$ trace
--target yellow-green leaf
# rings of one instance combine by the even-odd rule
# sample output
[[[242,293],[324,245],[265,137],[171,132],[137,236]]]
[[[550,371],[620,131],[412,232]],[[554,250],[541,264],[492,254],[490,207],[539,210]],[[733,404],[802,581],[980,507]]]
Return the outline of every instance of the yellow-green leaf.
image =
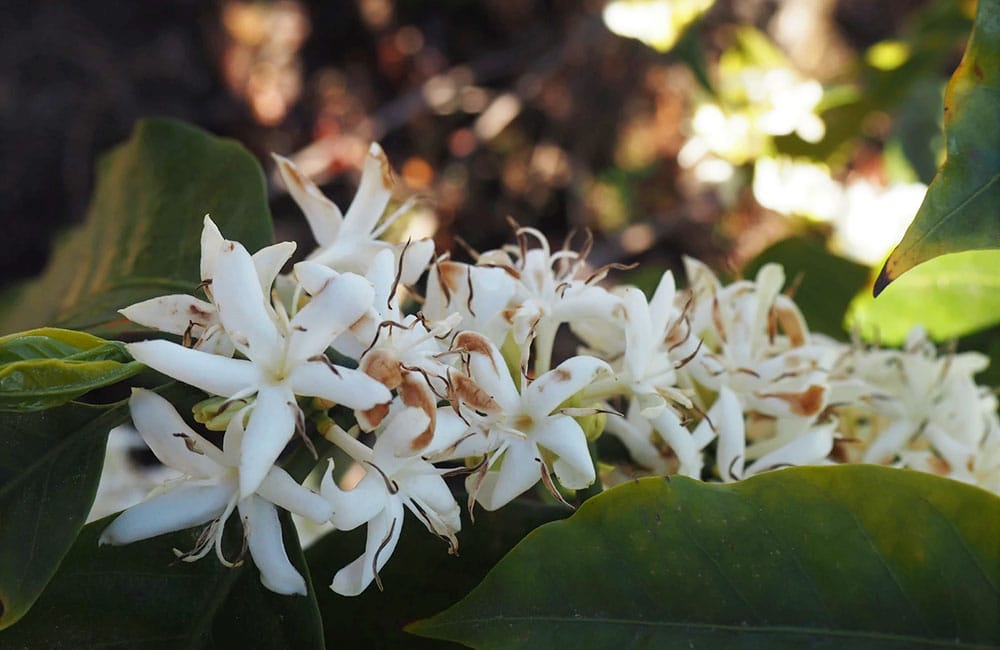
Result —
[[[0,337],[0,411],[30,412],[59,406],[92,390],[119,382],[142,371],[144,366],[130,357],[121,343],[102,339],[82,332],[52,328],[42,328]]]
[[[875,296],[903,273],[924,262],[940,255],[967,250],[1000,248],[1000,99],[1000,0],[979,0],[975,23],[964,55],[948,86],[945,97],[944,112],[947,157],[928,189],[925,199],[900,243],[890,255],[874,285]]]
[[[1000,251],[968,251],[935,258],[908,273],[876,299],[867,291],[857,294],[846,313],[846,324],[849,329],[856,329],[864,339],[890,345],[901,345],[914,325],[923,325],[933,340],[942,341],[966,335],[1000,323]]]

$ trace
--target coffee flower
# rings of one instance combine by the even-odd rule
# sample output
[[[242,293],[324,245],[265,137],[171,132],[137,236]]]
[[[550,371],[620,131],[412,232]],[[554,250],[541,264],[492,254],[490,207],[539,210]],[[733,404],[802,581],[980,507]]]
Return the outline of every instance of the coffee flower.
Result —
[[[231,514],[238,510],[243,526],[246,544],[265,587],[278,593],[306,595],[305,581],[289,560],[283,544],[277,507],[291,511],[320,524],[332,516],[332,507],[323,497],[299,485],[283,469],[271,467],[252,493],[241,496],[239,486],[240,439],[243,435],[242,417],[232,417],[226,433],[224,449],[220,450],[189,427],[166,400],[151,391],[135,388],[128,404],[135,427],[160,462],[185,474],[151,493],[147,499],[122,513],[102,533],[99,543],[120,545],[211,522],[193,552],[179,555],[186,561],[198,560],[213,549],[223,564],[234,566],[223,554],[222,544],[225,525]]]
[[[405,249],[405,255],[401,255],[405,245],[393,245],[378,238],[409,208],[407,203],[383,220],[382,217],[390,200],[395,183],[390,164],[384,152],[377,143],[372,143],[366,158],[356,196],[345,214],[320,191],[318,187],[302,174],[290,160],[274,154],[281,176],[289,192],[305,215],[318,246],[308,259],[338,270],[365,274],[378,251],[391,247],[402,259],[401,281],[405,284],[412,284],[425,268],[434,250],[433,241],[428,239],[411,242]]]
[[[480,335],[466,331],[456,337],[454,346],[467,354],[468,374],[482,392],[475,408],[460,407],[461,414],[441,408],[438,431],[446,439],[462,439],[448,455],[453,458],[484,456],[486,460],[480,471],[469,476],[467,483],[470,497],[491,511],[500,508],[542,480],[553,494],[559,496],[551,481],[549,463],[561,485],[576,490],[588,487],[595,479],[595,472],[584,432],[578,423],[559,407],[581,389],[611,370],[606,363],[593,357],[579,356],[567,360],[518,390],[497,347]],[[464,436],[455,435],[456,429],[467,431]]]
[[[224,239],[214,222],[206,214],[201,237],[201,276],[209,301],[201,300],[193,296],[181,294],[162,296],[141,302],[120,310],[121,314],[130,320],[141,325],[194,340],[194,347],[203,351],[231,357],[236,349],[220,324],[216,307],[212,299],[211,280],[215,266],[216,257]],[[282,242],[262,249],[251,255],[262,290],[268,292],[282,266],[296,248],[293,242]]]
[[[136,359],[169,376],[213,394],[235,400],[255,396],[240,455],[240,492],[243,497],[253,494],[293,434],[300,416],[295,396],[315,396],[353,408],[368,409],[391,398],[387,388],[359,371],[333,366],[323,354],[332,341],[366,311],[372,300],[372,285],[355,274],[339,274],[317,264],[303,261],[294,270],[311,300],[289,320],[282,309],[275,309],[261,286],[251,256],[241,244],[225,240],[218,251],[212,282],[212,291],[220,323],[244,359],[226,358],[161,340],[128,344],[129,351]]]
[[[460,530],[460,509],[441,475],[445,472],[416,454],[416,447],[424,448],[427,454],[435,451],[418,440],[430,421],[421,409],[403,407],[386,419],[373,448],[369,448],[331,422],[324,433],[330,441],[339,446],[366,469],[366,474],[356,486],[346,491],[336,486],[329,472],[320,490],[334,508],[333,524],[340,530],[351,530],[367,522],[367,540],[364,554],[337,572],[330,587],[340,595],[351,596],[360,594],[374,581],[382,588],[378,573],[385,565],[396,547],[404,521],[404,508],[408,509],[434,534],[448,541],[451,552],[457,552],[458,544],[455,534]],[[439,438],[433,444],[445,446],[454,442]]]

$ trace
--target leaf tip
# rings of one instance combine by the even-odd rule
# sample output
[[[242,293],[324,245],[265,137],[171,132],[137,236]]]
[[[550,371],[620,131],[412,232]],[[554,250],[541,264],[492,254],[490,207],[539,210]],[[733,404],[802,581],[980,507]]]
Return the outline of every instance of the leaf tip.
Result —
[[[888,266],[888,260],[880,272],[874,283],[872,292],[874,298],[877,298],[882,292],[895,278],[891,276]]]

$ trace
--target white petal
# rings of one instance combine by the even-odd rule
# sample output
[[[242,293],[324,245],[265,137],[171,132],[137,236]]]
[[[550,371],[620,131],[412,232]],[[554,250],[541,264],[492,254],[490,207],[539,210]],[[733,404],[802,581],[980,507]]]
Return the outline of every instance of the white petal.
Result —
[[[188,295],[178,294],[162,296],[134,304],[119,311],[123,316],[135,323],[164,332],[181,335],[190,330],[192,336],[200,338],[205,330],[218,322],[215,305]]]
[[[273,153],[279,172],[288,191],[305,215],[315,239],[322,248],[336,239],[343,217],[339,208],[322,193],[316,185],[303,175],[291,161]]]
[[[202,282],[209,280],[213,277],[217,255],[224,241],[224,238],[216,225],[208,215],[204,215],[203,228],[200,242],[201,254],[200,269]]]
[[[256,381],[257,373],[252,364],[246,360],[234,359],[192,349],[164,340],[151,340],[126,345],[127,350],[138,361],[166,375],[215,395],[229,397],[252,386]]]
[[[392,398],[390,391],[381,383],[358,370],[338,367],[336,373],[322,360],[303,364],[295,368],[289,380],[295,394],[299,395],[320,397],[354,409],[369,409],[377,405],[389,402]]]
[[[722,386],[715,402],[710,409],[708,415],[712,423],[716,426],[718,435],[717,456],[718,471],[725,482],[738,480],[743,477],[743,473],[745,458],[745,431],[741,406],[735,394],[726,386]]]
[[[566,360],[557,367],[533,381],[525,391],[522,401],[527,411],[535,417],[547,415],[572,396],[591,383],[602,374],[611,372],[610,366],[602,360],[587,356],[577,356]]]
[[[352,273],[345,273],[329,279],[322,290],[311,298],[310,302],[300,309],[291,322],[291,329],[286,356],[289,364],[295,365],[311,357],[323,353],[335,338],[365,313],[372,303],[374,293],[371,283],[362,277]]]
[[[642,291],[633,287],[628,287],[623,291],[622,300],[625,310],[626,322],[624,328],[626,342],[625,353],[625,368],[634,380],[642,380],[646,374],[646,369],[651,360],[651,354],[657,349],[657,344],[654,340],[654,336],[662,337],[664,332],[654,332],[651,323],[649,306]]]
[[[304,580],[295,567],[291,564],[283,543],[281,526],[276,508],[263,499],[252,497],[239,502],[239,509],[247,536],[248,548],[255,564],[259,569],[261,583],[270,590],[283,595],[307,595],[307,588]]]
[[[295,481],[286,471],[278,467],[272,467],[257,490],[257,494],[268,501],[284,509],[307,518],[316,523],[322,523],[328,521],[332,515],[332,505],[323,497]]]
[[[680,463],[679,473],[689,477],[699,479],[703,462],[701,455],[696,446],[690,432],[681,425],[679,418],[671,409],[666,408],[656,418],[651,421],[655,429],[674,451]]]
[[[516,407],[520,399],[506,363],[495,345],[483,336],[471,331],[463,331],[455,338],[454,347],[467,349],[469,353],[469,368],[472,379],[500,405],[505,412],[512,412]]]
[[[184,482],[128,509],[116,518],[103,532],[100,538],[100,544],[122,545],[203,524],[221,515],[233,495],[235,487],[231,481],[212,485],[201,485]]]
[[[272,285],[278,273],[294,252],[296,248],[295,242],[281,242],[261,249],[252,255],[252,259],[259,281],[262,292],[266,296],[270,295]]]
[[[428,457],[432,457],[447,450],[458,442],[469,430],[469,425],[458,416],[450,406],[438,407],[435,419],[435,428],[434,437],[431,443],[422,453]],[[484,439],[487,437],[481,434],[477,436]],[[485,453],[485,449],[480,453]]]
[[[349,209],[344,216],[342,234],[367,235],[372,232],[385,210],[391,197],[393,184],[390,164],[384,152],[377,143],[372,143],[365,161],[358,189]]]
[[[295,278],[305,291],[311,295],[319,293],[328,282],[340,274],[325,265],[309,260],[305,260],[295,264],[293,268],[293,274]]]
[[[500,470],[487,472],[484,478],[476,499],[486,510],[493,511],[502,507],[537,483],[541,477],[541,458],[537,446],[532,441],[517,441],[510,445],[504,455]]]
[[[801,465],[818,464],[826,459],[833,447],[833,425],[824,425],[810,429],[784,446],[759,458],[746,469],[745,475],[749,476],[772,469],[776,469],[789,465]]]
[[[406,251],[402,259],[402,269],[400,275],[400,282],[405,285],[411,285],[416,282],[427,267],[435,251],[434,241],[428,238],[409,242],[408,246],[401,244],[396,246],[397,256],[401,255],[404,247]]]
[[[129,403],[129,408],[134,423],[143,439],[160,461],[169,466],[195,478],[208,478],[221,475],[227,471],[222,464],[222,455],[216,446],[203,438],[188,426],[169,402],[154,392],[134,387]]]
[[[376,254],[372,260],[365,276],[374,288],[372,304],[378,313],[384,314],[391,310],[389,304],[395,300],[391,294],[396,276],[396,258],[392,249],[383,249]]]
[[[295,428],[294,413],[295,404],[292,392],[286,386],[263,386],[259,391],[242,441],[239,468],[241,498],[245,498],[255,492],[292,436]]]
[[[331,503],[333,510],[332,522],[338,530],[351,530],[372,519],[385,508],[388,502],[388,490],[385,477],[372,467],[366,464],[367,473],[355,487],[348,491],[342,490],[330,480],[325,480],[322,489],[323,497]]]
[[[430,419],[424,411],[418,408],[407,407],[398,411],[386,425],[374,447],[375,454],[374,461],[382,470],[391,475],[394,471],[397,458],[406,458],[414,456],[417,451],[413,447],[416,438],[424,432],[430,423]],[[425,448],[420,445],[420,452]]]
[[[538,445],[556,454],[557,458],[553,464],[553,468],[559,481],[564,487],[577,490],[586,488],[593,483],[596,477],[594,464],[590,454],[585,434],[577,422],[571,416],[551,416],[536,428],[534,437]]]
[[[666,474],[667,467],[664,459],[650,440],[651,427],[642,431],[637,424],[617,415],[608,414],[605,431],[617,437],[627,449],[630,455],[636,462],[658,474]]]
[[[256,363],[268,367],[277,366],[283,351],[282,341],[269,307],[269,298],[262,292],[256,269],[249,254],[241,244],[227,241],[220,250],[216,263],[215,273],[212,280],[212,293],[222,324],[239,350]]]
[[[398,541],[403,523],[403,508],[399,500],[393,499],[389,503],[387,508],[369,522],[367,534],[365,553],[335,574],[331,587],[336,593],[346,596],[354,596],[363,592],[374,580],[375,572],[382,569],[394,551]]]
[[[676,284],[672,271],[667,270],[662,276],[655,292],[649,303],[649,313],[654,336],[661,336],[666,333],[666,328],[675,315],[674,301],[676,293]]]

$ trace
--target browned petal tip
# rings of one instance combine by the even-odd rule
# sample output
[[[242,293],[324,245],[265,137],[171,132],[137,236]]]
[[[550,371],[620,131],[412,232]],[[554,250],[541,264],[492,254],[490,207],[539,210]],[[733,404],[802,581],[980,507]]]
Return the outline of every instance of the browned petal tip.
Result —
[[[873,297],[877,298],[880,294],[895,278],[890,275],[888,268],[888,260],[880,272],[874,283],[873,290]]]

